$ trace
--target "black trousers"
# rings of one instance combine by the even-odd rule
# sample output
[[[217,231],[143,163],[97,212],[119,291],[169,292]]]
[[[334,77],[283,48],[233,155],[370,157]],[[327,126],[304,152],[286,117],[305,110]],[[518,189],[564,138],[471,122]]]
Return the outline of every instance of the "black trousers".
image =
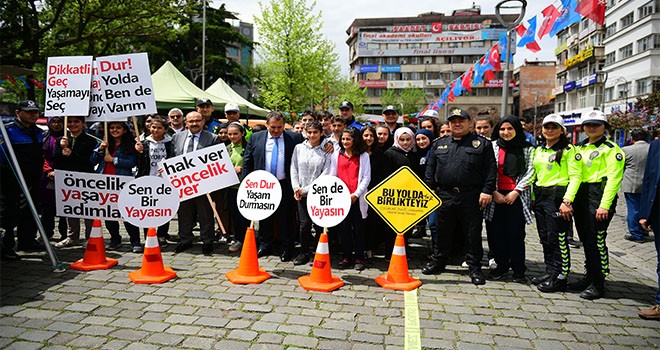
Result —
[[[364,259],[365,245],[364,220],[362,217],[359,205],[359,200],[356,200],[351,206],[347,216],[339,226],[342,244],[343,258],[356,259],[362,260]]]
[[[140,232],[139,228],[124,220],[123,224],[129,236],[130,242],[132,246],[140,245]],[[121,237],[119,233],[119,221],[111,221],[105,220],[105,226],[109,233],[111,238],[111,242],[121,242]]]
[[[274,214],[264,220],[260,221],[259,228],[258,242],[260,249],[272,249],[274,239],[275,225],[277,225],[281,245],[283,251],[292,252],[294,247],[292,237],[292,225],[291,220],[294,208],[293,190],[290,179],[284,179],[279,181],[282,189],[282,197],[281,202]]]
[[[200,236],[203,243],[212,243],[214,236],[214,220],[211,206],[206,196],[199,196],[181,202],[178,211],[179,235],[181,240],[180,244],[192,244],[194,236],[193,235],[192,230],[196,222],[199,222],[200,228]]]
[[[4,182],[0,194],[0,204],[1,210],[0,217],[2,221],[1,226],[6,231],[2,240],[2,249],[7,250],[15,249],[17,239],[19,247],[30,247],[36,244],[37,225],[30,209],[26,198],[18,184],[13,182]],[[37,182],[36,184],[28,185],[30,195],[38,211],[39,209],[39,192],[40,187]]]
[[[483,255],[483,250],[481,234],[482,226],[482,211],[479,205],[479,200],[480,190],[474,190],[467,192],[458,193],[441,190],[438,193],[442,203],[438,210],[437,220],[438,244],[434,247],[432,259],[443,265],[447,264],[449,260],[455,237],[454,233],[458,230],[463,233],[463,239],[467,248],[467,261],[470,272],[481,271],[481,262]]]
[[[54,235],[55,228],[56,226],[55,222],[56,214],[56,205],[46,205],[42,204],[41,213],[41,221],[47,236],[50,240]],[[67,221],[65,217],[58,217],[58,222],[57,227],[60,237],[62,238],[66,237],[67,231]]]
[[[522,200],[519,196],[511,205],[507,204],[495,204],[494,214],[492,219],[493,241],[494,246],[490,247],[494,250],[494,258],[500,270],[508,271],[510,267],[516,275],[521,275],[526,272],[525,259],[525,220],[523,210]],[[511,191],[499,191],[504,195],[508,194]]]
[[[603,283],[606,276],[609,275],[609,258],[608,249],[606,243],[607,233],[607,229],[613,217],[617,198],[615,197],[609,211],[608,219],[604,221],[597,221],[595,215],[600,203],[603,193],[603,184],[599,183],[582,183],[577,193],[573,204],[574,208],[574,216],[577,232],[580,240],[583,244],[585,255],[585,265],[588,281],[595,283]]]
[[[548,188],[536,188],[535,193],[535,202],[533,208],[536,220],[538,233],[543,252],[546,273],[554,277],[561,275],[568,276],[570,269],[570,251],[567,239],[567,232],[572,224],[570,220],[565,220],[559,211],[565,191],[565,187],[552,187]]]
[[[318,242],[318,238],[323,231],[321,227],[313,223],[311,219],[307,210],[307,197],[302,197],[301,201],[297,201],[298,214],[299,222],[299,238],[301,246],[301,253],[308,253],[316,250],[316,246]],[[316,232],[316,238],[312,237],[311,230],[313,225]]]

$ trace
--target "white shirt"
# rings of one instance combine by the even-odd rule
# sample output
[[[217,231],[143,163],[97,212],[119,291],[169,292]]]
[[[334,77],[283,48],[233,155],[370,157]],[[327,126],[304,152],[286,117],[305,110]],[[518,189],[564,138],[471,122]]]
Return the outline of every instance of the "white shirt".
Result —
[[[194,136],[192,138],[194,141],[193,147],[193,151],[194,151],[198,149],[199,139],[201,132],[196,134],[192,134],[189,132],[184,143],[183,152],[183,153],[187,153],[188,147],[189,147],[189,143],[191,139],[190,135]]]
[[[278,150],[277,173],[276,177],[280,180],[284,179],[286,177],[285,168],[285,161],[284,157],[285,153],[285,147],[283,138],[285,134],[281,134],[277,140],[278,142]],[[272,152],[274,148],[274,139],[268,131],[268,136],[265,149],[265,170],[270,172],[271,164]]]

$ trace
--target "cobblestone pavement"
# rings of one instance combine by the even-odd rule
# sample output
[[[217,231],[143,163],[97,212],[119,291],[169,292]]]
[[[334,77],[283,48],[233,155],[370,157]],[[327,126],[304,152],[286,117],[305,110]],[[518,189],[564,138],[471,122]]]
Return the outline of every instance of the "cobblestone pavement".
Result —
[[[222,349],[294,349],[299,348],[338,349],[401,349],[404,342],[404,293],[381,289],[372,279],[387,270],[387,264],[381,261],[364,271],[332,271],[345,280],[346,285],[333,293],[308,292],[299,287],[297,277],[309,273],[310,267],[281,263],[276,256],[260,260],[260,265],[274,277],[259,285],[232,285],[223,275],[238,265],[238,257],[221,246],[212,257],[202,256],[200,245],[185,253],[173,255],[173,245],[164,249],[163,260],[177,271],[178,278],[160,285],[135,285],[128,279],[127,273],[140,267],[142,255],[130,253],[126,244],[123,251],[107,253],[119,260],[119,265],[107,271],[53,273],[45,256],[37,253],[26,254],[20,263],[3,262],[1,268],[0,349],[59,349],[82,348],[130,349],[183,348]],[[595,301],[581,300],[576,293],[541,294],[533,286],[513,283],[510,278],[477,287],[471,284],[465,268],[451,267],[450,272],[430,277],[420,274],[427,248],[413,245],[408,251],[412,275],[421,278],[424,284],[417,290],[423,348],[471,349],[512,348],[560,349],[643,349],[660,347],[660,322],[639,320],[636,312],[651,305],[655,291],[655,251],[652,243],[636,244],[623,240],[625,229],[625,203],[619,203],[619,212],[613,221],[608,239],[611,253],[611,274],[608,278],[606,298]],[[530,277],[537,275],[543,268],[538,240],[533,227],[528,227],[527,256]],[[58,251],[63,262],[70,263],[82,257],[82,247]],[[572,250],[574,278],[581,276],[583,255],[579,250]]]

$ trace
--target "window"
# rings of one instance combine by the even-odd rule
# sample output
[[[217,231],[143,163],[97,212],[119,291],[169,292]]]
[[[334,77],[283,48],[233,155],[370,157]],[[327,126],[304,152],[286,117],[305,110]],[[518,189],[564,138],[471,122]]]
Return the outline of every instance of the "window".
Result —
[[[589,75],[590,75],[588,67],[584,67],[580,69],[580,73],[578,79],[584,78],[585,77]]]
[[[420,64],[421,62],[421,57],[416,56],[412,56],[414,57],[411,57],[411,59],[410,63],[413,64]]]
[[[652,48],[653,42],[653,35],[649,35],[649,36],[643,38],[637,41],[637,52],[643,52]]]
[[[408,45],[407,43],[407,48],[410,49],[417,49],[421,47],[419,43],[409,43]]]
[[[399,60],[399,64],[407,64],[408,60],[407,61],[407,57],[400,57]]]
[[[617,1],[618,0],[607,0],[607,8],[609,8],[616,5]]]
[[[614,87],[608,87],[610,88],[606,88],[604,94],[605,92],[605,99],[606,101],[610,101],[613,100],[614,94]]]
[[[426,56],[428,57],[424,57],[423,62],[425,64],[433,64],[434,62],[434,57],[432,56]]]
[[[387,49],[390,50],[398,50],[400,48],[400,44],[396,43],[389,43],[391,44],[387,44]]]
[[[562,94],[556,98],[556,102],[557,112],[562,112],[566,110],[566,95],[564,94]]]
[[[397,57],[388,57],[387,60],[387,64],[389,65],[393,65],[397,63],[396,58]]]
[[[634,18],[634,14],[635,13],[631,12],[630,13],[623,17],[622,17],[620,21],[621,25],[621,29],[623,29],[629,26],[633,23]]]
[[[605,60],[605,65],[610,65],[616,62],[616,59],[615,52],[611,52],[607,54],[606,53]]]
[[[410,79],[413,80],[422,80],[422,73],[420,72],[413,72],[411,73],[410,74]]]
[[[474,42],[470,42],[470,47],[482,47],[484,46],[484,42],[482,41],[472,41]]]
[[[625,59],[631,56],[632,56],[632,44],[629,44],[619,49],[619,53],[620,57],[621,60]]]
[[[578,91],[578,108],[583,108],[587,107],[588,93],[587,95],[588,90],[586,89],[582,89]]]
[[[581,31],[584,30],[588,29],[589,25],[589,21],[588,18],[585,18],[581,21],[580,28]]]
[[[651,79],[648,78],[644,79],[640,79],[636,81],[636,93],[637,95],[641,95],[649,93],[650,87],[650,80]]]
[[[589,41],[591,45],[596,46],[602,46],[603,34],[601,33],[597,33],[590,37]]]
[[[606,37],[610,37],[615,34],[617,30],[617,26],[616,23],[614,23],[606,27]]]
[[[641,19],[654,13],[653,2],[654,1],[651,1],[643,5],[638,9],[639,19]]]
[[[405,72],[401,73],[401,80],[409,80],[409,73]]]

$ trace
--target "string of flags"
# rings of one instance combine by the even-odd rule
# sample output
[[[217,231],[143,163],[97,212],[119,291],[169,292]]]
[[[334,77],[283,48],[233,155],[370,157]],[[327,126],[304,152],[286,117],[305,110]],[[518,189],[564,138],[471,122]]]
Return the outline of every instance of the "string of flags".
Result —
[[[533,52],[541,51],[539,41],[547,35],[554,37],[557,33],[575,23],[581,22],[583,18],[588,18],[600,25],[604,25],[605,20],[606,0],[560,0],[544,8],[540,13],[513,29],[519,38],[516,47],[525,48]],[[508,56],[510,62],[513,58],[513,52],[509,53],[506,52],[507,37],[505,33],[500,36],[499,41],[493,46],[465,72],[456,79],[447,84],[437,100],[427,106],[420,114],[430,109],[439,110],[448,102],[452,102],[465,91],[471,92],[473,87],[496,79],[495,73],[502,70],[501,63],[506,60]]]
[[[39,81],[33,78],[27,78],[19,76],[15,76],[8,74],[2,74],[0,77],[0,85],[4,83],[5,80],[12,85],[17,85],[16,79],[23,83],[26,89],[30,88],[28,81],[32,83],[35,87],[40,89],[44,89],[46,82],[44,81]]]

